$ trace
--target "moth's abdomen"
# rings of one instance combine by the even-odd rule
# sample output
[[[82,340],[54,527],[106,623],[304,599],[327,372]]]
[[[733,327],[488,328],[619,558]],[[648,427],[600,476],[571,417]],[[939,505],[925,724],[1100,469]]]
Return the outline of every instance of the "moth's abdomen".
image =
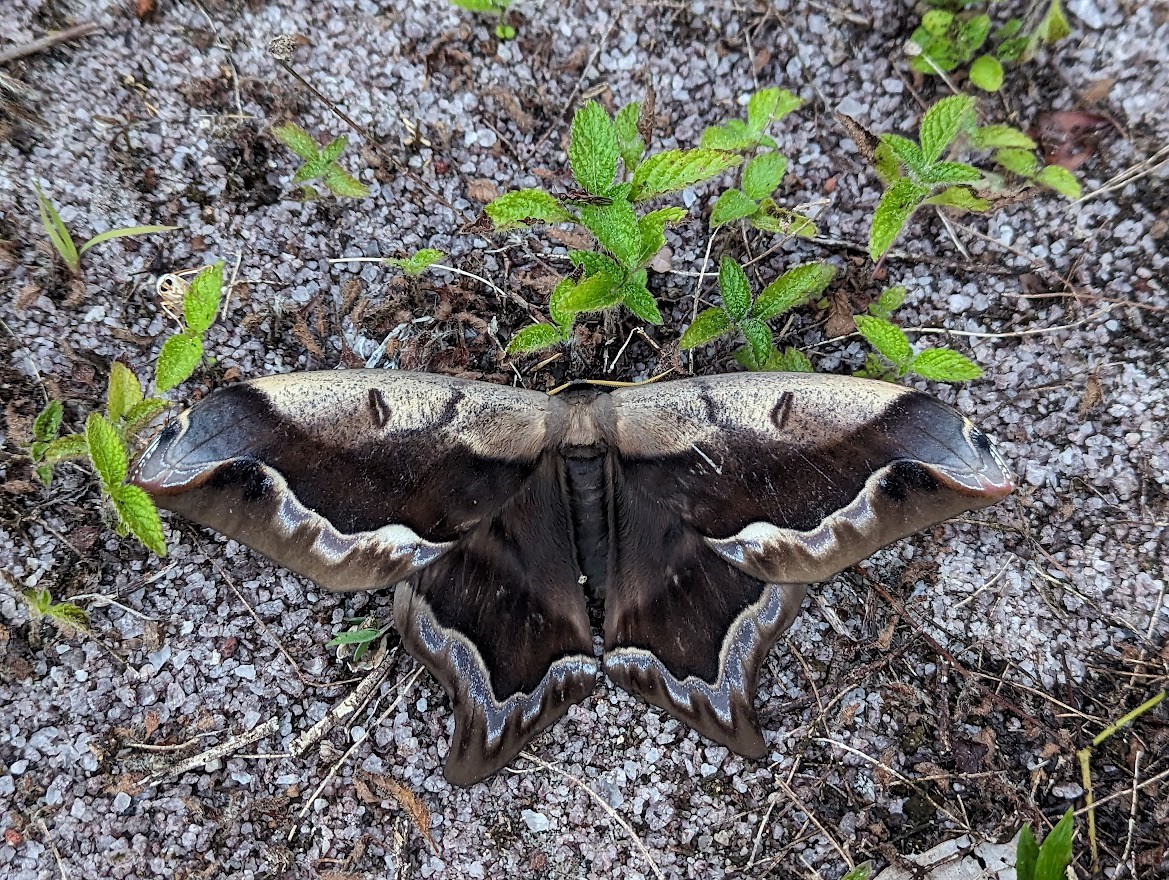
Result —
[[[604,583],[609,555],[611,482],[607,455],[598,454],[585,457],[566,456],[564,460],[565,483],[567,491],[574,545],[576,549],[578,565],[590,588],[597,589]]]

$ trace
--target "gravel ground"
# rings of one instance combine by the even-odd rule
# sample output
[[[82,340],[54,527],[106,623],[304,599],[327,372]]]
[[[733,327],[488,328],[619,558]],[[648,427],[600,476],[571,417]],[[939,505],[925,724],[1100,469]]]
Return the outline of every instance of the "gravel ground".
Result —
[[[13,0],[0,9],[0,49],[85,20],[102,31],[2,68],[32,90],[0,112],[1,386],[6,415],[0,464],[0,652],[0,874],[6,878],[105,877],[839,877],[851,861],[889,862],[965,832],[998,839],[1084,804],[1074,753],[1104,726],[1166,686],[1169,487],[1165,165],[1121,186],[1104,186],[1169,143],[1169,4],[1067,0],[1076,32],[1059,50],[1010,75],[1004,93],[981,104],[996,120],[1031,127],[1042,110],[1092,108],[1116,121],[1082,172],[1088,198],[1074,204],[1044,196],[959,224],[963,255],[935,218],[916,219],[881,281],[855,250],[791,241],[754,266],[763,282],[797,261],[826,258],[838,266],[838,294],[857,312],[888,282],[909,288],[903,325],[964,331],[948,341],[984,366],[986,378],[959,388],[933,386],[994,437],[1021,484],[1008,502],[903,541],[814,590],[803,616],[768,661],[759,692],[769,758],[744,761],[607,684],[529,747],[532,754],[479,786],[455,790],[440,775],[452,723],[444,693],[390,642],[386,676],[371,705],[298,758],[281,754],[353,688],[354,672],[324,646],[348,615],[390,613],[390,595],[328,595],[237,544],[169,519],[172,556],[161,562],[107,527],[88,473],[67,465],[50,491],[35,486],[23,449],[44,391],[66,400],[70,428],[99,406],[112,358],[146,371],[171,325],[153,292],[156,275],[224,259],[237,275],[230,312],[207,336],[214,363],[178,390],[183,403],[232,378],[358,363],[393,329],[390,360],[402,367],[514,381],[498,347],[542,307],[566,249],[551,233],[485,237],[467,226],[493,191],[563,182],[568,112],[581,95],[620,105],[656,87],[659,148],[695,145],[704,127],[734,114],[757,85],[781,84],[809,100],[777,133],[794,169],[783,192],[788,204],[816,204],[823,238],[862,242],[880,188],[830,113],[838,107],[874,129],[914,132],[921,105],[945,92],[906,78],[900,47],[913,27],[909,5],[886,0],[788,3],[519,3],[519,39],[500,45],[487,24],[438,2],[168,0],[143,22],[126,2]],[[1100,860],[1108,876],[1169,877],[1169,733],[1164,706],[1106,743],[1092,762],[1099,812]],[[365,201],[293,200],[294,160],[266,128],[292,118],[325,141],[346,129],[266,53],[270,38],[296,32],[310,37],[295,66],[384,144],[379,152],[352,138],[344,160],[373,190]],[[670,233],[674,271],[652,276],[653,290],[673,317],[627,349],[610,376],[638,377],[674,363],[671,345],[688,319],[715,184],[683,194],[696,219]],[[39,178],[78,237],[131,223],[175,223],[179,232],[103,245],[84,255],[84,284],[72,284],[45,246],[29,184]],[[528,387],[605,375],[635,322],[605,321],[554,364],[518,363]],[[326,262],[340,256],[400,255],[428,245],[448,251],[451,264],[506,284],[508,297],[444,272],[407,283],[383,266]],[[89,609],[92,637],[32,627],[18,592],[35,586]],[[864,354],[856,339],[825,342],[821,318],[807,309],[792,336],[824,371],[857,369]],[[176,775],[165,768],[250,730],[260,738]],[[700,349],[697,372],[734,370],[729,348]],[[771,245],[728,236],[716,247],[743,258]],[[418,832],[410,807],[429,814],[431,842]],[[1078,876],[1091,875],[1083,833]]]

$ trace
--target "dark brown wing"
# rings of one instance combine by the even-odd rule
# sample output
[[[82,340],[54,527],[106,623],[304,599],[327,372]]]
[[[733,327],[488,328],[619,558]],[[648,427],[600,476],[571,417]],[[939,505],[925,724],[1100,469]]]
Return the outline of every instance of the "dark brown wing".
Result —
[[[619,684],[676,715],[705,735],[743,754],[757,756],[764,752],[753,705],[759,666],[771,646],[796,615],[807,583],[823,580],[899,538],[961,512],[993,503],[1012,490],[1010,477],[983,434],[951,408],[930,397],[893,385],[844,377],[792,374],[759,374],[704,378],[614,392],[619,462],[615,501],[618,534],[606,602],[605,669]]]
[[[411,577],[395,598],[395,620],[407,649],[432,671],[452,697],[457,726],[447,762],[448,779],[468,785],[502,766],[535,734],[592,690],[597,672],[565,504],[555,474],[554,437],[558,402],[542,394],[419,374],[356,370],[285,375],[233,386],[215,394],[174,421],[135,466],[133,477],[160,505],[233,537],[332,590],[380,589]]]

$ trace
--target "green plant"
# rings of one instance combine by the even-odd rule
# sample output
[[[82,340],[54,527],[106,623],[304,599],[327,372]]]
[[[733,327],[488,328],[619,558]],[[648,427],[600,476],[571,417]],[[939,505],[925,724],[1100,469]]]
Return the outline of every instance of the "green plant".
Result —
[[[900,286],[888,289],[869,307],[869,315],[858,315],[854,318],[858,331],[875,350],[867,356],[865,366],[855,374],[859,377],[897,380],[910,373],[932,381],[958,382],[976,379],[982,375],[982,370],[966,357],[949,348],[927,348],[919,351],[915,350],[904,331],[890,319],[893,311],[903,303],[906,290]]]
[[[69,602],[54,602],[49,589],[34,589],[22,593],[30,618],[30,642],[39,643],[41,621],[48,621],[65,636],[89,632],[89,622],[86,612],[76,604]]]
[[[117,360],[111,365],[105,413],[89,413],[83,432],[59,436],[64,411],[60,401],[51,400],[34,421],[33,440],[29,451],[39,478],[47,486],[51,483],[54,466],[65,460],[88,459],[98,476],[104,498],[111,502],[119,535],[132,534],[157,555],[166,556],[166,547],[158,512],[152,500],[142,489],[127,482],[131,442],[168,403],[159,396],[191,376],[203,357],[202,337],[218,313],[222,290],[223,266],[220,262],[199,271],[183,295],[184,329],[165,340],[155,366],[155,395],[146,398],[141,382],[133,371]]]
[[[81,271],[80,260],[87,250],[97,245],[117,238],[157,233],[175,230],[176,226],[154,225],[137,226],[108,230],[89,239],[78,248],[72,236],[52,203],[38,183],[33,183],[41,221],[47,235],[54,248],[74,276],[79,276]]]
[[[871,861],[867,861],[850,870],[840,880],[869,880],[872,874],[873,865]]]
[[[514,38],[516,34],[515,28],[504,21],[512,0],[449,0],[453,5],[472,12],[498,16],[498,22],[494,29],[495,35],[502,40],[509,40]]]
[[[789,270],[762,290],[757,297],[752,297],[747,277],[741,266],[732,258],[724,256],[721,261],[718,280],[723,306],[703,310],[683,334],[680,347],[687,350],[730,334],[741,334],[747,344],[736,351],[735,358],[749,370],[774,370],[794,372],[812,372],[811,364],[803,354],[791,347],[780,353],[774,345],[771,329],[767,322],[805,303],[825,289],[835,275],[835,267],[821,262],[802,265]]]
[[[877,135],[869,158],[886,187],[872,218],[869,242],[870,257],[877,262],[891,246],[915,211],[925,204],[965,211],[987,212],[994,206],[991,197],[1004,190],[1004,177],[963,162],[949,161],[944,158],[961,137],[970,149],[991,152],[992,161],[1001,168],[1022,177],[1030,183],[1050,188],[1069,198],[1078,198],[1080,186],[1071,173],[1057,166],[1043,167],[1035,154],[1036,144],[1022,132],[1008,125],[977,125],[975,99],[962,94],[940,99],[923,115],[919,133],[920,143],[893,133]],[[861,132],[857,134],[863,141],[867,133]]]
[[[569,340],[576,315],[622,306],[651,324],[662,324],[661,313],[647,286],[647,267],[665,244],[665,228],[687,217],[682,207],[666,207],[640,214],[637,208],[647,202],[708,179],[740,163],[742,158],[728,151],[716,149],[667,150],[646,156],[649,127],[638,101],[623,107],[614,120],[596,101],[589,101],[574,114],[568,156],[577,189],[559,197],[538,188],[508,192],[485,206],[487,215],[498,230],[523,228],[538,223],[576,223],[589,231],[599,244],[598,251],[571,250],[569,257],[580,276],[560,282],[549,301],[553,324],[538,324],[518,332],[508,345],[508,353],[530,352]],[[618,182],[618,162],[624,167],[623,180]]]
[[[339,136],[321,148],[307,131],[294,123],[287,123],[272,127],[273,135],[299,157],[304,163],[293,176],[291,183],[301,185],[304,199],[317,198],[317,192],[309,185],[310,181],[318,180],[335,195],[342,197],[363,198],[370,196],[369,189],[341,166],[338,161],[348,142],[347,136]]]
[[[352,624],[348,629],[339,632],[325,645],[346,650],[352,649],[351,662],[355,665],[359,664],[366,653],[379,642],[391,628],[391,625],[378,626],[375,618],[371,617],[346,618],[347,623]]]
[[[388,265],[393,266],[401,270],[410,277],[416,277],[420,275],[433,265],[444,259],[446,255],[443,251],[431,248],[424,248],[405,258],[383,258],[382,262]]]
[[[1058,0],[1047,0],[1045,13],[1037,19],[1040,3],[1034,3],[1026,19],[1035,21],[1034,27],[1028,29],[1023,19],[1010,18],[995,30],[988,12],[969,9],[974,5],[984,10],[987,4],[966,0],[930,0],[931,8],[923,14],[920,25],[914,30],[907,48],[912,69],[921,73],[942,75],[969,63],[968,77],[972,83],[983,90],[993,92],[1001,88],[1005,73],[1004,64],[1030,61],[1042,45],[1056,43],[1072,32]],[[982,51],[989,41],[994,47],[988,51]]]
[[[710,224],[712,229],[739,220],[746,220],[753,227],[768,232],[812,237],[817,234],[816,228],[809,218],[779,207],[772,195],[779,188],[789,161],[776,148],[776,142],[765,132],[771,123],[779,120],[801,106],[802,101],[790,92],[776,88],[765,88],[750,97],[746,121],[737,119],[705,129],[701,143],[703,148],[720,149],[752,156],[743,168],[739,187],[726,190],[719,197],[712,210]]]
[[[1017,880],[1062,880],[1067,876],[1066,871],[1072,860],[1072,845],[1074,834],[1074,811],[1069,808],[1061,819],[1039,846],[1036,841],[1029,825],[1025,825],[1020,833],[1017,845],[1015,869]]]

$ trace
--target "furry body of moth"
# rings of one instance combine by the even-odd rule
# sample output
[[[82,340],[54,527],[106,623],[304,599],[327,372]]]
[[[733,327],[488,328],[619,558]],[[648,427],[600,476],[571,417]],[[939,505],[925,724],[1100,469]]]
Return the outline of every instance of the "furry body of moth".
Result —
[[[766,751],[753,703],[760,664],[779,636],[794,621],[808,584],[827,579],[886,544],[953,515],[993,503],[1013,489],[1007,470],[985,436],[952,408],[925,394],[883,382],[814,374],[744,374],[688,379],[613,391],[576,386],[556,396],[473,381],[380,369],[278,375],[221,389],[172,422],[137,462],[131,478],[164,507],[229,535],[332,591],[397,587],[393,617],[406,649],[433,673],[451,697],[456,723],[444,773],[451,782],[470,785],[506,765],[531,738],[592,691],[602,670],[614,681],[740,754],[760,758]],[[585,601],[585,584],[605,590],[604,656],[596,658]]]

